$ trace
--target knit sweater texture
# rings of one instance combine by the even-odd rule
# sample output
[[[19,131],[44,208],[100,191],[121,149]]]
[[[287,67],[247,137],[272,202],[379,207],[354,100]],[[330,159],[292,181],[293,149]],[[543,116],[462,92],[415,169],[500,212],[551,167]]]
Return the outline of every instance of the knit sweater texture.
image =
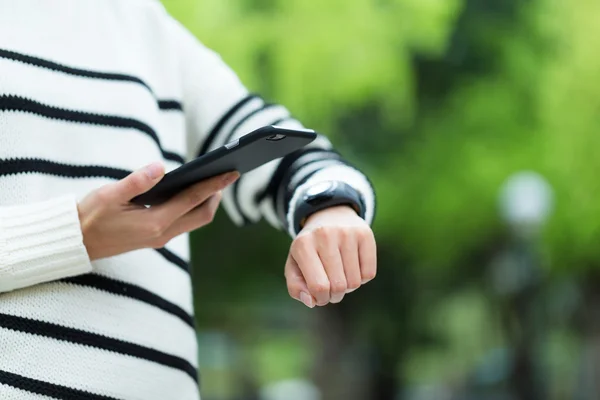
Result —
[[[197,346],[193,320],[188,235],[179,236],[160,249],[145,249],[91,262],[83,243],[76,203],[94,189],[124,177],[151,162],[161,160],[169,170],[262,126],[274,124],[292,128],[303,128],[284,106],[267,103],[262,97],[250,93],[218,55],[198,41],[164,10],[157,0],[0,0],[0,400],[48,399],[198,400]],[[342,180],[363,194],[367,208],[366,220],[373,220],[374,194],[366,177],[334,152],[327,137],[319,136],[309,147],[246,174],[223,193],[223,209],[238,226],[263,220],[293,236],[298,233],[286,228],[295,211],[288,204],[298,190],[326,180]],[[201,274],[203,265],[196,265],[196,273]]]

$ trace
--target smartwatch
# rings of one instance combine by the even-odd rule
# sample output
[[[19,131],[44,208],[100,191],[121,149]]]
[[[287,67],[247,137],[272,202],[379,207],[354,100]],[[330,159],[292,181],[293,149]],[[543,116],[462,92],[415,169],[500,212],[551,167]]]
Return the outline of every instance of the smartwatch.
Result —
[[[296,204],[291,204],[294,214],[293,227],[295,233],[299,232],[302,228],[308,218],[313,214],[324,209],[335,206],[347,205],[353,208],[361,218],[365,219],[366,209],[364,200],[361,194],[351,186],[343,182],[335,181],[325,181],[310,186],[302,191],[297,198]]]

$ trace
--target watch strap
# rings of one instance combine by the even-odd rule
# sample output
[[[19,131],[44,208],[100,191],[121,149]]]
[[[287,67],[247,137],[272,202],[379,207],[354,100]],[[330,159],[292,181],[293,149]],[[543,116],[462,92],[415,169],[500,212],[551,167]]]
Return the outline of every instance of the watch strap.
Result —
[[[353,208],[361,218],[365,218],[366,210],[365,202],[360,193],[350,185],[346,183],[338,181],[326,181],[308,187],[300,190],[300,191],[290,205],[293,209],[293,218],[288,219],[289,229],[293,234],[297,234],[302,228],[307,219],[316,212],[335,206],[347,205]]]

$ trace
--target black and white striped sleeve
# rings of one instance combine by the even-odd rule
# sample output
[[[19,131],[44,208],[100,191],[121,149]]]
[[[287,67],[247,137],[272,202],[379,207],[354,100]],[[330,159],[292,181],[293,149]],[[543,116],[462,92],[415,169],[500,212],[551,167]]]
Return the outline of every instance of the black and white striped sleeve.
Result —
[[[262,126],[275,125],[291,128],[303,128],[302,124],[294,118],[284,106],[270,103],[258,95],[249,93],[236,75],[222,60],[218,54],[202,45],[176,21],[172,20],[173,33],[178,36],[174,41],[179,47],[181,56],[182,84],[185,89],[184,100],[188,130],[188,157],[201,155]],[[272,225],[280,229],[287,229],[292,236],[297,235],[286,221],[293,220],[294,209],[288,206],[297,190],[329,180],[343,181],[355,189],[363,198],[366,208],[366,219],[370,224],[373,218],[375,205],[374,191],[368,179],[339,155],[325,136],[319,135],[317,139],[308,146],[281,159],[276,160],[245,174],[223,194],[223,205],[232,220],[239,225],[256,222],[264,218]]]

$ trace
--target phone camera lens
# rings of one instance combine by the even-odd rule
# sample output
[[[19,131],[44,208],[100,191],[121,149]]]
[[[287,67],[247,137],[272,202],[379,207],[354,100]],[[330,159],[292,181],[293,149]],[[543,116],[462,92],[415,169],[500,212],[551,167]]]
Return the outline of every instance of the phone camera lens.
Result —
[[[267,140],[272,141],[278,141],[284,139],[286,136],[282,134],[277,134],[267,137]]]

